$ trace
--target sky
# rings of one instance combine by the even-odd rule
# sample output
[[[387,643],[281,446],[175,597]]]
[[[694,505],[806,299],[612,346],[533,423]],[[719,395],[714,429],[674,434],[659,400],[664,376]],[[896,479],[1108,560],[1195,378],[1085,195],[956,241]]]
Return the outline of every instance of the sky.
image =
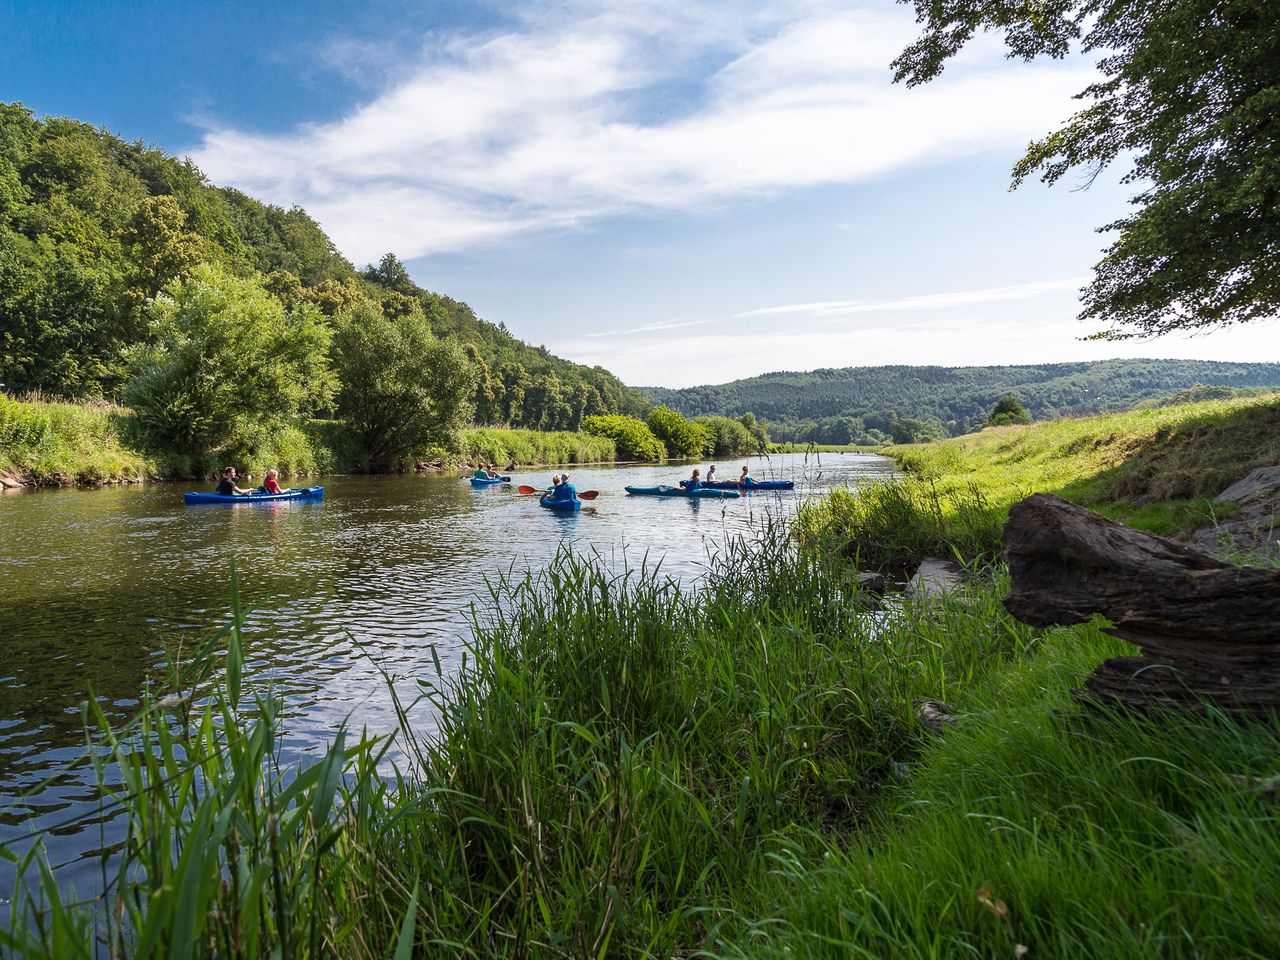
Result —
[[[323,0],[259,2],[0,0],[0,100],[20,100],[40,114],[72,116],[193,158],[212,180],[276,204],[305,206],[357,267],[395,251],[419,284],[468,302],[480,316],[572,360],[605,366],[633,385],[687,386],[788,369],[886,364],[1042,363],[1127,356],[1280,361],[1278,323],[1120,344],[1081,339],[1097,329],[1077,320],[1079,291],[1108,240],[1095,229],[1124,215],[1131,190],[1110,170],[1086,188],[1082,177],[1010,191],[1010,168],[1027,144],[1072,114],[1074,94],[1095,75],[1085,59],[1027,64],[1007,60],[995,39],[979,38],[934,83],[911,89],[892,83],[891,59],[916,35],[911,9],[887,0],[865,2],[636,0],[510,4]]]

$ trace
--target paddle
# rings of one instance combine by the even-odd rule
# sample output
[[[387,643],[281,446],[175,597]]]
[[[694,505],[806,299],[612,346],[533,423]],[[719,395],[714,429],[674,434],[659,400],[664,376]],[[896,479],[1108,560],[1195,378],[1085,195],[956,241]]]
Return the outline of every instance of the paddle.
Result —
[[[526,485],[519,485],[517,488],[518,493],[523,495],[542,494],[548,492]],[[591,490],[586,491],[580,491],[577,495],[578,499],[590,501],[595,499],[599,496],[599,491]]]

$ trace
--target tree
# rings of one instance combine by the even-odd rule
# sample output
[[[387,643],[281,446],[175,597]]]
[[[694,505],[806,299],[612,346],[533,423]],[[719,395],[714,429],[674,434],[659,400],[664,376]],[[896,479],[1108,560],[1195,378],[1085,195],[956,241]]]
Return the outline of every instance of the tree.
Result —
[[[707,434],[700,425],[692,423],[680,414],[664,406],[658,406],[649,412],[647,423],[649,428],[665,447],[669,456],[680,458],[695,458],[701,455],[707,440]]]
[[[361,446],[367,469],[384,470],[427,450],[432,445],[447,446],[470,415],[476,370],[457,343],[435,339],[421,313],[395,318],[386,318],[379,306],[364,299],[339,314],[335,321],[334,356],[341,383],[337,399],[338,413],[347,421]]]
[[[662,443],[654,435],[644,421],[625,415],[588,416],[583,420],[582,429],[587,433],[613,439],[618,459],[634,461],[655,461],[665,459],[666,451]]]
[[[185,230],[187,216],[173,196],[163,195],[145,198],[135,213],[126,234],[130,258],[134,266],[132,285],[138,296],[144,299],[152,298],[173,281],[187,275],[200,259],[200,238]]]
[[[365,268],[363,275],[366,279],[388,290],[411,296],[417,293],[418,289],[404,265],[394,253],[387,253],[380,260],[377,266],[370,265]]]
[[[1018,0],[913,0],[925,33],[894,61],[895,78],[913,85],[931,81],[980,28],[1003,31],[1011,56],[1029,60],[1039,56],[1062,58],[1077,39],[1085,52],[1099,52],[1101,79],[1076,95],[1086,105],[1059,130],[1032,144],[1013,170],[1015,187],[1038,170],[1046,183],[1054,183],[1075,167],[1085,167],[1093,177],[1117,159],[1133,159],[1124,181],[1143,185],[1133,202],[1138,211],[1101,229],[1119,231],[1085,291],[1083,316],[1112,325],[1101,337],[1116,339],[1265,319],[1280,311],[1280,44],[1280,22],[1272,0],[1059,0],[1031,4]]]
[[[1019,401],[1016,395],[1010,393],[1004,395],[998,399],[992,408],[985,425],[989,427],[1030,423],[1030,417]]]
[[[331,400],[336,381],[326,358],[331,335],[318,310],[307,304],[289,313],[254,280],[233,277],[210,265],[196,267],[190,279],[173,284],[149,308],[151,341],[130,351],[131,378],[125,387],[125,400],[133,409],[144,437],[156,447],[185,453],[206,454],[226,447],[245,425],[285,425]]]

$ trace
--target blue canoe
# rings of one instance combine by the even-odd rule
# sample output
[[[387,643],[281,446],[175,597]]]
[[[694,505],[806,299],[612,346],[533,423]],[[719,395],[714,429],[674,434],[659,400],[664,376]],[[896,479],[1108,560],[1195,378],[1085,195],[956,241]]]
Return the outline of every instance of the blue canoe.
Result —
[[[794,481],[788,480],[772,480],[752,481],[743,484],[738,481],[701,481],[703,488],[719,490],[790,490],[794,488]],[[691,485],[692,480],[681,480],[680,485],[686,488]]]
[[[184,503],[188,505],[209,504],[240,504],[291,501],[299,500],[312,501],[322,500],[324,488],[320,486],[306,488],[302,488],[276,494],[222,495],[214,493],[202,493],[194,492],[184,494]]]
[[[643,487],[629,486],[625,488],[627,493],[633,495],[642,495],[691,498],[737,498],[741,495],[735,491],[702,488],[694,489],[687,489],[661,485],[654,487]]]
[[[540,497],[539,502],[543,507],[556,511],[569,513],[578,512],[581,508],[582,501],[576,499],[565,499],[557,500],[545,495]]]
[[[471,477],[470,480],[472,486],[476,488],[482,488],[502,484],[500,483],[509,482],[510,477],[485,478]]]

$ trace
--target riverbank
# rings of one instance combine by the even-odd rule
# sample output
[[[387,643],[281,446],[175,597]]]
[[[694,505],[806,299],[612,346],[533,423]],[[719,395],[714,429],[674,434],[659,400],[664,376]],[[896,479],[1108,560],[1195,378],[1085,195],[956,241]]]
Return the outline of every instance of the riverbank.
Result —
[[[385,747],[349,732],[301,776],[270,761],[289,727],[267,685],[245,672],[256,651],[236,622],[193,661],[177,666],[100,769],[119,763],[126,786],[115,795],[130,828],[103,901],[76,901],[68,890],[37,926],[22,895],[0,937],[16,955],[90,957],[96,934],[124,956],[261,956],[276,950],[298,957],[495,956],[943,957],[961,955],[1055,958],[1272,956],[1280,951],[1280,820],[1274,802],[1274,734],[1267,725],[1218,716],[1081,714],[1068,693],[1101,660],[1126,648],[1092,626],[1036,631],[1012,619],[999,603],[1008,586],[1000,570],[976,570],[961,595],[876,616],[840,558],[795,552],[777,531],[729,545],[698,588],[683,588],[653,568],[625,577],[564,551],[541,576],[501,581],[476,615],[467,669],[418,678],[441,712],[438,738],[399,734],[413,764],[405,778],[380,777],[375,761]],[[132,737],[157,745],[158,755],[131,748]]]
[[[247,438],[239,447],[214,459],[173,452],[142,452],[133,436],[131,412],[120,407],[31,400],[18,401],[0,394],[0,483],[11,487],[93,485],[211,477],[223,462],[235,463],[242,474],[260,476],[273,466],[286,477],[363,472],[354,441],[341,421],[317,420]],[[618,463],[616,447],[611,439],[580,432],[474,427],[460,432],[456,449],[438,448],[424,451],[405,468],[453,470],[478,462],[529,467]]]
[[[1212,498],[1256,467],[1280,463],[1280,395],[1200,402],[994,429],[934,443],[883,448],[908,476],[903,483],[868,485],[856,491],[837,491],[802,511],[797,529],[806,540],[857,555],[868,565],[904,565],[927,555],[949,556],[956,550],[969,559],[992,559],[999,553],[1001,528],[1011,504],[1033,492],[1051,492],[1135,527],[1168,536],[1185,536],[1200,527],[1230,518],[1230,507],[1215,503]]]

